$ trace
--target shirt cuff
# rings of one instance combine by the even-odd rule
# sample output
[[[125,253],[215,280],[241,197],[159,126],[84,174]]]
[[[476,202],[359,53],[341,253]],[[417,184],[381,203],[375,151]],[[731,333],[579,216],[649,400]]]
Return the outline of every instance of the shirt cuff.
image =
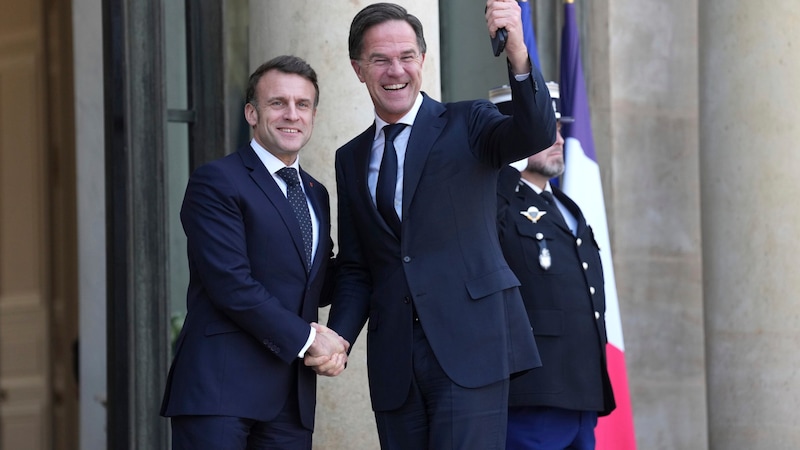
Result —
[[[515,74],[514,77],[516,81],[520,82],[524,81],[530,76],[530,72],[522,74]]]
[[[316,336],[316,329],[312,327],[310,327],[310,332],[307,341],[298,354],[298,358],[304,358],[305,354],[308,349],[312,344]]]

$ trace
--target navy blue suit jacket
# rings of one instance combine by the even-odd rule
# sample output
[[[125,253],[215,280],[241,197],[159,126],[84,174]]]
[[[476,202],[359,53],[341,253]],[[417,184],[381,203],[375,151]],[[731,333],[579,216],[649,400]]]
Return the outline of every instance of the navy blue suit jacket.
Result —
[[[287,199],[249,144],[232,154],[198,168],[190,177],[180,216],[187,237],[190,274],[185,323],[176,343],[175,356],[169,374],[161,411],[164,416],[189,415],[224,415],[267,421],[277,416],[289,394],[298,397],[302,424],[311,430],[314,422],[316,375],[299,360],[298,354],[309,336],[309,323],[317,320],[319,302],[329,297],[329,260],[332,254],[329,196],[324,186],[301,170],[302,183],[319,221],[320,240],[311,269],[307,271],[302,238],[298,222]]]
[[[401,406],[408,393],[412,375],[413,304],[430,345],[446,374],[457,384],[467,387],[485,386],[540,364],[532,332],[517,289],[519,282],[504,261],[496,233],[496,181],[499,168],[549,146],[555,141],[556,123],[548,91],[539,73],[535,71],[521,83],[510,76],[515,112],[513,118],[500,114],[492,103],[481,100],[442,104],[425,96],[411,131],[404,162],[401,239],[397,239],[378,213],[368,190],[367,177],[375,124],[338,150],[336,156],[339,231],[338,278],[328,325],[352,343],[368,319],[368,372],[373,410],[391,410]]]
[[[513,379],[511,385],[509,404],[513,406],[548,406],[581,411],[595,411],[602,415],[610,413],[615,405],[606,363],[606,343],[604,281],[599,249],[591,229],[578,206],[559,189],[553,188],[554,195],[577,220],[576,235],[572,234],[564,222],[557,218],[548,204],[528,186],[520,183],[520,172],[510,166],[502,170],[498,182],[498,232],[506,260],[521,282],[520,290],[542,359],[542,366]],[[535,223],[519,213],[532,206],[547,212]],[[551,266],[545,270],[542,266],[538,256],[544,246],[550,253]]]

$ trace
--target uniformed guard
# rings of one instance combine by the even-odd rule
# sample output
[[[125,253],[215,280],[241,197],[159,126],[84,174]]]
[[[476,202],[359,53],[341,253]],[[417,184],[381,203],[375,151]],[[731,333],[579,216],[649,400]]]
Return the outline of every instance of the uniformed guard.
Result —
[[[543,366],[512,379],[509,400],[507,449],[561,450],[566,448],[587,450],[595,448],[594,430],[598,416],[607,415],[616,407],[607,369],[604,283],[599,249],[592,232],[577,204],[550,183],[550,179],[560,176],[564,170],[563,138],[560,133],[561,123],[573,121],[560,115],[558,84],[547,83],[559,123],[557,139],[553,146],[501,170],[498,182],[498,233],[506,260],[521,282],[520,289],[541,355]],[[490,98],[504,114],[510,114],[510,91],[502,87],[490,91]]]

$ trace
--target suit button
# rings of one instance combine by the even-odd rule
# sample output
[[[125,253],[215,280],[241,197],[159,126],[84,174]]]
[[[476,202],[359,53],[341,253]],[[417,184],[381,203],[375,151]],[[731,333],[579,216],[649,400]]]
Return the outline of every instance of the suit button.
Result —
[[[262,341],[265,346],[275,353],[279,353],[280,352],[280,348],[275,345],[274,343],[267,339],[264,339],[266,340]]]
[[[410,298],[408,297],[404,297],[403,302],[405,304],[411,303],[410,302]]]
[[[597,311],[595,311],[595,319],[600,319],[600,313]]]
[[[596,291],[594,287],[590,287],[589,292],[590,290],[590,294],[594,295]]]
[[[403,256],[403,262],[408,263],[412,260],[411,259],[409,256],[405,256],[404,258]]]
[[[581,238],[577,238],[576,243],[577,246],[581,246],[582,242],[582,239]]]
[[[587,270],[589,266],[588,263],[584,262],[582,264],[583,269],[586,270]]]

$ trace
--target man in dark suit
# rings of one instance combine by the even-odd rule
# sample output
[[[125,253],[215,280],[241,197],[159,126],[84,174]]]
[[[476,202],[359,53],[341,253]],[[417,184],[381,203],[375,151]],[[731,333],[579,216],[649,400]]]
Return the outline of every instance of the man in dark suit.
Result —
[[[508,30],[507,51],[510,84],[515,94],[515,117],[505,117],[488,100],[442,104],[420,92],[421,70],[427,53],[420,21],[398,5],[384,3],[369,5],[356,15],[350,28],[349,49],[352,68],[369,91],[376,112],[375,123],[336,152],[336,164],[339,216],[339,252],[336,263],[340,271],[328,325],[352,343],[368,319],[368,372],[372,404],[382,449],[499,449],[504,448],[509,375],[540,365],[532,332],[517,287],[519,283],[502,258],[496,231],[496,180],[500,167],[554,143],[556,122],[541,73],[531,66],[522,36],[519,7],[514,0],[487,2],[486,17],[490,36],[500,28]]]
[[[319,94],[316,73],[303,59],[282,55],[263,64],[250,77],[244,116],[254,132],[250,144],[227,156],[196,169],[189,181],[180,215],[187,238],[190,279],[187,296],[187,315],[176,345],[174,360],[169,375],[160,414],[171,417],[174,449],[283,449],[310,450],[315,408],[316,374],[300,359],[306,356],[318,357],[319,371],[332,376],[343,370],[347,343],[335,333],[315,323],[320,303],[329,301],[331,247],[329,194],[323,185],[299,169],[298,153],[311,137]]]
[[[564,172],[563,139],[559,131],[556,144],[520,162],[522,167],[507,167],[502,170],[498,182],[498,232],[506,261],[522,283],[520,289],[541,356],[542,366],[511,380],[509,403],[507,450],[590,450],[595,448],[594,429],[598,416],[610,413],[615,406],[606,363],[606,346],[604,282],[599,249],[579,207],[559,189],[550,185],[549,179],[560,176]],[[558,113],[558,84],[548,82],[559,123],[572,120]],[[502,112],[510,103],[502,103],[497,105]]]

